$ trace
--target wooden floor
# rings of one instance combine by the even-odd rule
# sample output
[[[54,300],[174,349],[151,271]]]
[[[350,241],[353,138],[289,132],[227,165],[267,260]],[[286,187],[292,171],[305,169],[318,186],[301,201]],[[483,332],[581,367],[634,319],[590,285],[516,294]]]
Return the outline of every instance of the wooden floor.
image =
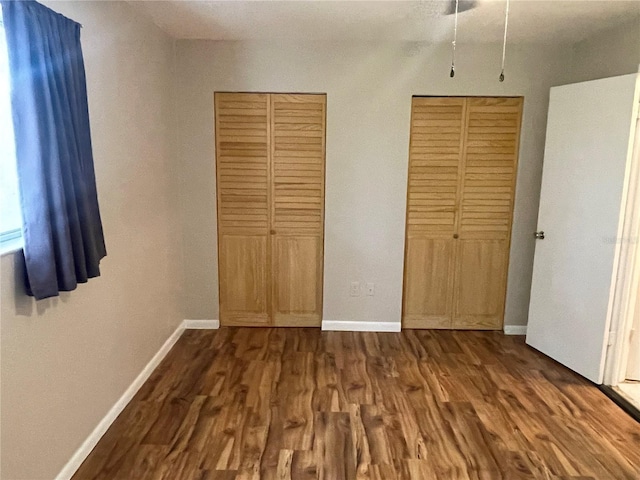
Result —
[[[405,331],[401,333],[320,332],[316,329],[269,329],[223,328],[217,331],[188,330],[78,470],[75,479],[387,479],[640,479],[640,426],[591,384],[526,346],[521,337],[506,337],[497,332]]]

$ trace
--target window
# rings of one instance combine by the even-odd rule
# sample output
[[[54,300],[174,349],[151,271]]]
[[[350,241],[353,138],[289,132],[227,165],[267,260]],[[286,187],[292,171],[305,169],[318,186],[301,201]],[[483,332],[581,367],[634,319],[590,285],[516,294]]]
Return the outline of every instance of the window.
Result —
[[[2,14],[0,9],[0,252],[9,251],[21,246],[21,220],[15,150],[15,143],[10,101],[10,87],[8,57],[8,53],[5,34],[2,22]]]

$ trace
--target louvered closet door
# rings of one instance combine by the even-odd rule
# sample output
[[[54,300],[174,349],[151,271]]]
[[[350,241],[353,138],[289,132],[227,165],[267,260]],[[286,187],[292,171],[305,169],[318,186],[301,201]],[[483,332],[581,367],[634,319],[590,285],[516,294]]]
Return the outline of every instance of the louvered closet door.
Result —
[[[403,315],[403,327],[408,328],[450,328],[452,320],[453,270],[455,227],[457,223],[457,206],[459,191],[459,180],[462,161],[465,114],[465,98],[425,98],[413,97],[412,106],[407,207]]]
[[[218,220],[220,319],[223,325],[253,325],[268,324],[270,319],[269,290],[269,207],[270,203],[269,162],[270,129],[269,114],[269,95],[260,94],[215,93]]]
[[[323,260],[325,155],[325,121],[326,95],[303,95],[271,94],[271,125],[272,182],[271,193],[273,201],[271,206],[273,323],[277,326],[320,326],[322,314]]]
[[[502,329],[508,265],[522,106],[522,98],[468,98],[467,103],[467,125],[465,137],[465,155],[462,182],[456,258],[453,329]]]

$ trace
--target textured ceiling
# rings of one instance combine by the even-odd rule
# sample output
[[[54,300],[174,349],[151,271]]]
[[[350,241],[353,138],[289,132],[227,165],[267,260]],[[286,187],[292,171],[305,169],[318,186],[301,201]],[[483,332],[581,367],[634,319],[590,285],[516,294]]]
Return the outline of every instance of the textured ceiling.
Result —
[[[130,2],[134,7],[148,16],[160,27],[176,38],[223,40],[271,39],[320,40],[389,40],[437,43],[450,42],[454,16],[442,16],[447,7],[446,2],[429,0],[417,1],[320,0],[296,1],[253,0],[199,1],[183,0],[138,0]],[[544,43],[578,41],[599,30],[619,25],[628,26],[630,20],[640,15],[640,0],[629,1],[607,0],[511,0],[509,31],[510,42]],[[480,0],[477,8],[459,15],[459,41],[483,43],[502,41],[505,0]]]

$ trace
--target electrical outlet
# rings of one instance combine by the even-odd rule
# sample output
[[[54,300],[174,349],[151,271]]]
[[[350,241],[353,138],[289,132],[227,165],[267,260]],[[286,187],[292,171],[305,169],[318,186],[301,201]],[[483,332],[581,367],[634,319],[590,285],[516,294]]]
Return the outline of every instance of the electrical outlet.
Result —
[[[360,283],[356,281],[352,282],[351,281],[350,290],[350,296],[355,297],[360,296]]]
[[[366,286],[366,292],[367,296],[374,296],[375,292],[375,284],[373,283],[367,283]]]

